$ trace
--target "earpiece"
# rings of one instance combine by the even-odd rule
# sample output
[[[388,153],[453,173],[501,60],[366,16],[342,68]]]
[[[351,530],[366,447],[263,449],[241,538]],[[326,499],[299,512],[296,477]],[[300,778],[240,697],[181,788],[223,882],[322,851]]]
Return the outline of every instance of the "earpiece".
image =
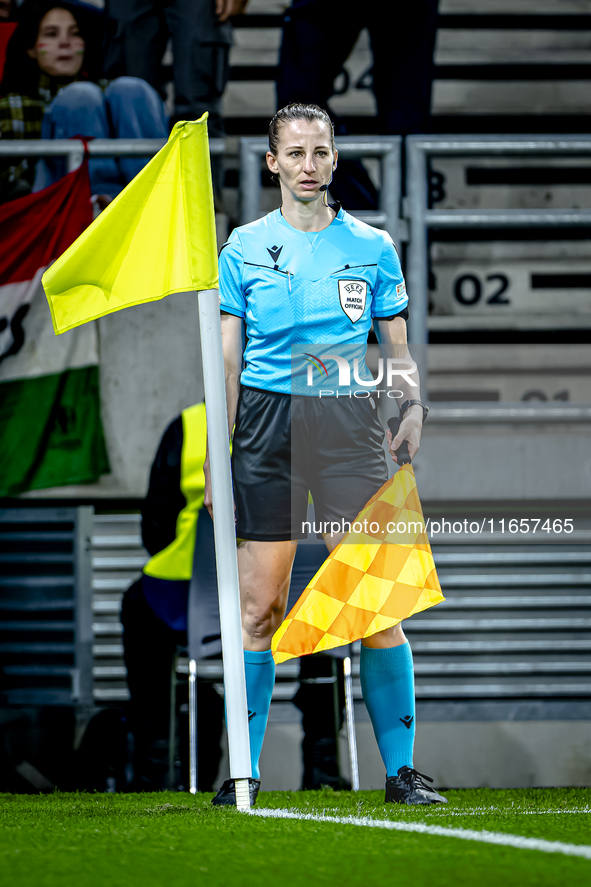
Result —
[[[328,190],[331,183],[332,183],[333,177],[332,172],[328,183],[324,184],[320,186],[319,191],[324,193],[324,203],[328,206],[327,200],[325,195]]]
[[[320,186],[319,190],[320,192],[324,192],[328,191],[328,189],[333,179],[333,173],[335,168],[333,168],[329,182]]]

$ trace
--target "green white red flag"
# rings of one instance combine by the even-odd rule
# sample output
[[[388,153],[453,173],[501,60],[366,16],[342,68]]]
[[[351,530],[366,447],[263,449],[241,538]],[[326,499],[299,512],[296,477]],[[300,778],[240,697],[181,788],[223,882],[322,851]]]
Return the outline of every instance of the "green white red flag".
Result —
[[[51,262],[60,256],[92,221],[91,195],[87,167],[85,162],[79,169],[42,191],[0,206],[0,437],[0,496],[14,496],[26,491],[66,485],[95,482],[109,467],[100,415],[98,338],[95,324],[91,323],[58,337],[54,333],[50,310],[41,283],[42,275]]]

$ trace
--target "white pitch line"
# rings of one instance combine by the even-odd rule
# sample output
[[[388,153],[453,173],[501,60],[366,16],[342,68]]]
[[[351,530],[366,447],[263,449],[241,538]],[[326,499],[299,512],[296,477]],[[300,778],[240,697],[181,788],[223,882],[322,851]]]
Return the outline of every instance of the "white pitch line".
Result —
[[[493,814],[512,815],[516,814],[521,815],[533,815],[537,816],[548,815],[557,815],[572,814],[587,815],[591,814],[591,807],[588,806],[580,808],[543,809],[539,810],[529,808],[513,807],[509,807],[503,808],[499,807],[463,808],[448,810],[442,805],[429,810],[429,817],[435,817],[439,814],[447,816],[477,816]]]
[[[256,808],[250,810],[250,814],[257,817],[333,823],[341,825],[351,825],[419,833],[511,847],[518,849],[533,850],[579,857],[591,860],[591,846],[579,845],[501,833],[455,828],[451,828],[423,823],[412,823],[389,820],[376,820],[369,818],[341,817],[301,813],[286,809]]]

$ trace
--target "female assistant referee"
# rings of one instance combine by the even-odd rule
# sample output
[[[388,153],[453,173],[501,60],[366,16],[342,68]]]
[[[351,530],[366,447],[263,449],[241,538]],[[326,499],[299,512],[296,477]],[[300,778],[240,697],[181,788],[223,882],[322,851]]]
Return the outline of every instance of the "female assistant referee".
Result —
[[[312,104],[290,104],[277,113],[269,125],[268,169],[281,187],[282,207],[259,220],[234,230],[221,252],[219,266],[223,345],[229,429],[233,429],[233,475],[252,771],[251,804],[255,802],[260,784],[259,763],[274,682],[271,639],[284,617],[293,561],[311,490],[317,521],[352,520],[388,477],[382,444],[384,435],[372,398],[292,397],[291,365],[293,344],[336,343],[346,346],[365,345],[372,322],[385,355],[406,344],[407,296],[397,253],[389,235],[362,223],[325,198],[338,159],[332,122],[325,111]],[[362,691],[386,769],[386,802],[417,804],[446,802],[413,768],[415,717],[412,653],[400,625],[363,640],[360,663]],[[389,452],[396,461],[395,450],[407,439],[411,459],[418,449],[425,412],[416,387],[404,390],[400,429],[394,440],[388,431]],[[227,780],[212,802],[217,805],[235,804],[234,780]],[[341,541],[343,534],[324,535],[329,552]],[[205,504],[211,508],[208,472]],[[297,411],[299,432],[292,429]]]

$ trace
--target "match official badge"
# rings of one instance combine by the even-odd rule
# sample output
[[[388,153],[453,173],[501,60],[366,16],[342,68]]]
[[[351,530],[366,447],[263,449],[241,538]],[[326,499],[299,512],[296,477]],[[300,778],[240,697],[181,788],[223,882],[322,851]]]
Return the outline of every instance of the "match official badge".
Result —
[[[352,323],[356,323],[363,315],[365,308],[367,293],[367,282],[363,280],[348,280],[338,279],[338,286],[341,307]]]

